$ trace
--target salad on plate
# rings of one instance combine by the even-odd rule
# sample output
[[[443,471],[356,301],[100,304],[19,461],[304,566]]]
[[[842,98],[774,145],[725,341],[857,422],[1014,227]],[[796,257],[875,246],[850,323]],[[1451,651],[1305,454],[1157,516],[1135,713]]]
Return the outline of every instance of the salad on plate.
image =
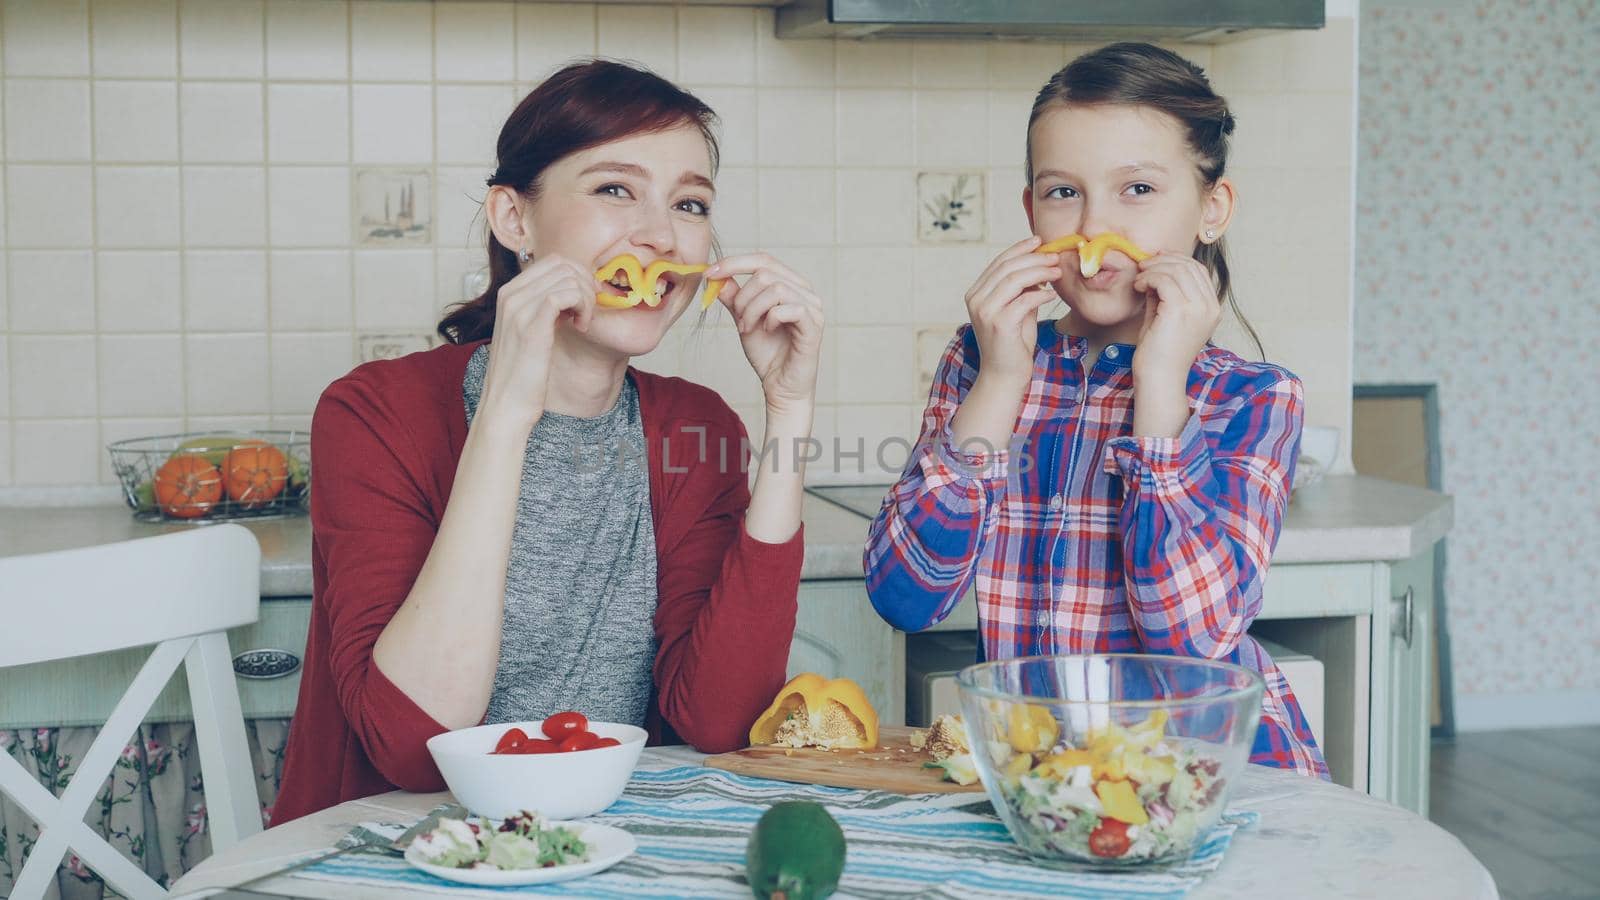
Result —
[[[577,830],[569,826],[544,822],[536,813],[525,811],[519,815],[499,821],[480,819],[445,819],[433,830],[417,837],[408,849],[408,857],[415,855],[418,861],[441,868],[466,869],[519,870],[549,868],[588,861],[589,848]]]

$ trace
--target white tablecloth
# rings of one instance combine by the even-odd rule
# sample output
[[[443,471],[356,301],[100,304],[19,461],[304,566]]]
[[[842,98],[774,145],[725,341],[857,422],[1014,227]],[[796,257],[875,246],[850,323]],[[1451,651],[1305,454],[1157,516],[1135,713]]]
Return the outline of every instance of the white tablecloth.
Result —
[[[1196,898],[1275,897],[1320,898],[1437,897],[1494,900],[1498,895],[1490,874],[1455,837],[1423,818],[1345,787],[1251,765],[1236,787],[1229,808],[1257,810],[1261,822],[1237,833],[1220,869],[1189,896]],[[268,830],[201,863],[175,884],[173,893],[205,897],[216,888],[242,882],[332,847],[353,825],[365,821],[412,821],[449,799],[448,795],[398,792],[352,801]],[[335,900],[387,900],[395,895],[392,889],[370,888],[288,876],[253,885],[252,890],[285,896]],[[640,768],[697,764],[703,756],[685,748],[647,749]]]

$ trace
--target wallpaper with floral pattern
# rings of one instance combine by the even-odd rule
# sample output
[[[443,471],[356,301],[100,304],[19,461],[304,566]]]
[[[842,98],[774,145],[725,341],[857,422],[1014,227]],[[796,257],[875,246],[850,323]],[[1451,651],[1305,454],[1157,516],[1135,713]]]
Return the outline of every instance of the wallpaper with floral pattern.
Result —
[[[1513,0],[1388,8],[1381,1],[1361,3],[1355,374],[1360,383],[1436,382],[1440,394],[1443,487],[1456,498],[1456,526],[1449,538],[1447,592],[1457,695],[1600,690],[1600,435],[1600,147],[1600,5],[1592,0]]]

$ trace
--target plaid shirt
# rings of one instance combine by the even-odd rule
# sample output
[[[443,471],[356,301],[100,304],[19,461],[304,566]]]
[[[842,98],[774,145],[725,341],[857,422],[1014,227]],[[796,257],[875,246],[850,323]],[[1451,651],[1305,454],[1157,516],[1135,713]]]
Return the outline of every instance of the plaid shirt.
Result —
[[[870,529],[864,561],[868,590],[876,610],[895,627],[914,633],[947,617],[976,578],[981,651],[989,659],[1048,653],[1137,652],[1191,656],[1236,662],[1263,674],[1267,687],[1252,762],[1328,777],[1325,764],[1285,677],[1246,629],[1261,609],[1263,582],[1287,503],[1303,418],[1302,384],[1288,371],[1209,346],[1197,359],[1187,381],[1194,413],[1177,439],[1133,437],[1132,345],[1110,345],[1085,373],[1086,340],[1059,335],[1052,322],[1040,322],[1034,372],[1011,446],[974,454],[953,446],[949,423],[978,374],[978,348],[970,326],[962,327],[938,366],[917,447]]]

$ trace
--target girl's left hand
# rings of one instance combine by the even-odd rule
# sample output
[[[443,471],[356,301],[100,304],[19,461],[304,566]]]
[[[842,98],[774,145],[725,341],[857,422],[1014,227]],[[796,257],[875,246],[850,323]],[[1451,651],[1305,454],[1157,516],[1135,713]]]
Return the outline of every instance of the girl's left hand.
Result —
[[[1196,358],[1212,337],[1221,319],[1222,305],[1210,272],[1193,257],[1162,251],[1141,262],[1132,287],[1145,295],[1145,313],[1134,359],[1136,374],[1174,374],[1183,383]]]
[[[806,279],[764,252],[723,258],[706,271],[704,278],[729,278],[718,298],[732,312],[746,357],[760,379],[769,413],[810,412],[814,405],[824,322],[823,303]],[[736,275],[751,275],[742,285],[730,278]]]

